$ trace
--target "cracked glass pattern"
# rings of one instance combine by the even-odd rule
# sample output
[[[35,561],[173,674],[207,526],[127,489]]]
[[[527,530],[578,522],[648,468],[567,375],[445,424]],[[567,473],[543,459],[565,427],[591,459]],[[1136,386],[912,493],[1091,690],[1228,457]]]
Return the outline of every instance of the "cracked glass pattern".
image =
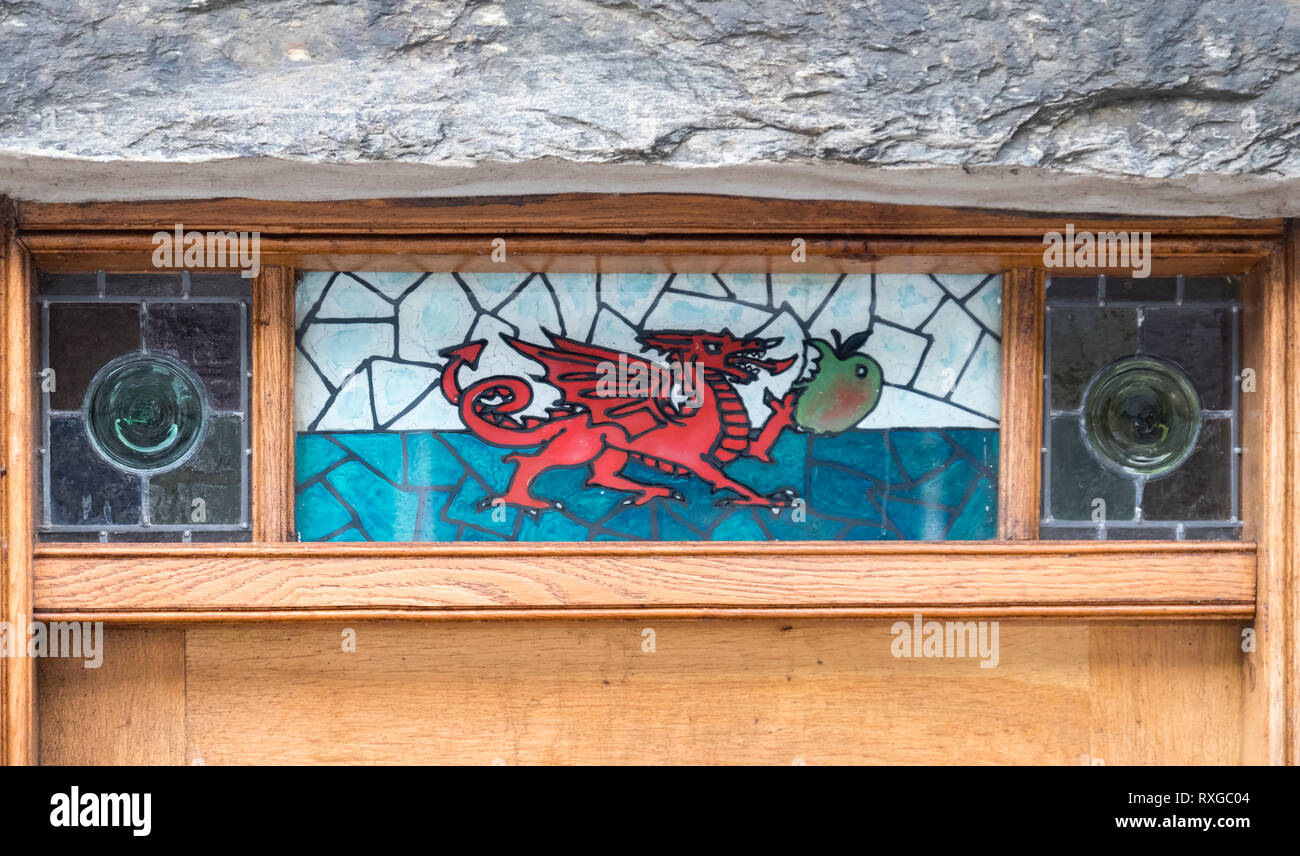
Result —
[[[988,539],[996,536],[998,419],[1000,414],[1001,277],[981,275],[321,273],[303,273],[297,286],[295,407],[298,535],[301,540],[447,541]],[[664,382],[644,393],[637,385],[637,371]]]

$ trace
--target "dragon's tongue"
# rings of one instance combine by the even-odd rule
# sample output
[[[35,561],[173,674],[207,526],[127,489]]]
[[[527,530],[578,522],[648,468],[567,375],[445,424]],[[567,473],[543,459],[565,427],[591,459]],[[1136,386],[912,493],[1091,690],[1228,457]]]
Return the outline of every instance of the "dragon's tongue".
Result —
[[[775,360],[753,359],[747,361],[752,365],[761,368],[772,374],[778,374],[789,368],[796,359],[792,357],[785,360]]]

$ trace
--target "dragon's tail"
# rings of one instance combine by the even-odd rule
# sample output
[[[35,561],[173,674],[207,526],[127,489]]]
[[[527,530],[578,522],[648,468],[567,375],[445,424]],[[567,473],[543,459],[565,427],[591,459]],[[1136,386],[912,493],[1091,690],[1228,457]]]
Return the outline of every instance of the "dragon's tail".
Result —
[[[505,446],[529,446],[551,438],[561,430],[561,426],[553,421],[529,416],[520,420],[511,415],[526,408],[532,400],[531,386],[521,378],[500,376],[483,379],[465,389],[458,404],[463,423],[477,436],[490,443]]]
[[[506,446],[529,446],[548,439],[558,433],[561,427],[550,421],[527,416],[520,420],[512,415],[528,407],[532,399],[532,390],[527,382],[518,377],[500,376],[479,380],[463,390],[457,385],[456,374],[463,365],[475,369],[486,342],[478,341],[445,350],[441,353],[449,358],[442,375],[442,391],[450,403],[457,405],[463,422],[475,435],[490,443]]]

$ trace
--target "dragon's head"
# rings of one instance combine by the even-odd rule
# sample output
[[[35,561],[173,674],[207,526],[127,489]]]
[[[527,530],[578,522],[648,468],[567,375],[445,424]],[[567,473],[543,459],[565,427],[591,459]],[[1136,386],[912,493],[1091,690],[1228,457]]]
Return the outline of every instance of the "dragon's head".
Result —
[[[755,380],[761,370],[777,375],[792,366],[796,359],[774,360],[764,359],[766,352],[780,344],[781,339],[737,338],[725,329],[718,333],[659,331],[643,335],[637,340],[646,346],[661,351],[671,360],[683,363],[699,363],[705,370],[722,374],[730,381],[743,384]]]

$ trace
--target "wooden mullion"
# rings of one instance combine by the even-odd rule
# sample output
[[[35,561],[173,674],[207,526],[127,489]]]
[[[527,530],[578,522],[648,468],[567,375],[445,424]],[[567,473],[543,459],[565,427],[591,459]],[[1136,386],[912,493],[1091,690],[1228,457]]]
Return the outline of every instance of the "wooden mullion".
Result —
[[[1243,372],[1253,372],[1255,389],[1241,392],[1242,503],[1243,537],[1257,544],[1254,650],[1242,654],[1245,707],[1243,761],[1256,764],[1282,764],[1286,757],[1286,641],[1295,633],[1288,625],[1290,549],[1294,535],[1288,528],[1288,409],[1287,356],[1288,298],[1284,252],[1280,248],[1254,270],[1244,281],[1241,331]]]
[[[1287,340],[1286,408],[1287,420],[1286,465],[1281,478],[1286,482],[1285,495],[1289,501],[1282,524],[1286,537],[1282,549],[1286,559],[1283,572],[1282,591],[1286,638],[1283,643],[1284,757],[1286,765],[1300,766],[1300,221],[1289,220],[1286,227],[1284,249],[1284,289],[1287,314]]]
[[[998,531],[1001,538],[1011,540],[1032,540],[1037,538],[1040,508],[1042,452],[1043,362],[1045,278],[1041,270],[1019,268],[1005,274],[1002,295],[1003,322],[1002,343],[1002,416],[1000,425]]]
[[[4,351],[3,373],[4,423],[4,496],[3,519],[5,550],[0,578],[3,606],[0,616],[17,635],[10,643],[23,645],[33,606],[34,493],[33,442],[34,391],[36,384],[33,368],[33,332],[30,289],[31,267],[27,253],[18,240],[12,208],[9,201],[0,196],[0,232],[3,236],[2,276]],[[36,764],[37,757],[35,714],[35,661],[27,656],[0,658],[0,669],[3,673],[3,724],[0,731],[4,762],[9,765]]]
[[[293,386],[294,358],[294,274],[292,269],[281,266],[262,267],[253,284],[252,338],[251,503],[253,541],[261,542],[294,541]]]

